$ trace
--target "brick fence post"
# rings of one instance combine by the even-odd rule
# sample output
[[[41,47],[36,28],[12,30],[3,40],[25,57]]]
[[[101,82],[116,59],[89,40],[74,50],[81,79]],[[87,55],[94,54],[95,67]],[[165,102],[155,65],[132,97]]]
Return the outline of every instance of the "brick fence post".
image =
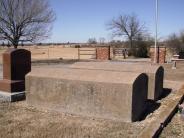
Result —
[[[166,47],[164,46],[161,46],[157,47],[157,57],[156,60],[157,58],[157,63],[165,63],[166,55]],[[154,62],[155,54],[155,48],[156,47],[152,46],[150,48],[150,54],[151,62]]]
[[[110,46],[106,47],[97,47],[96,50],[96,59],[99,60],[110,60]]]

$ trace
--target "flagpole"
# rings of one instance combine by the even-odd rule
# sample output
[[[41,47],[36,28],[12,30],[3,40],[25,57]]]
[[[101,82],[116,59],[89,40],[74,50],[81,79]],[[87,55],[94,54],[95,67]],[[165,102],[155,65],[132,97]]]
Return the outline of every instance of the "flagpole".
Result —
[[[157,36],[158,32],[158,0],[156,0],[155,7],[155,54],[153,55],[155,55],[154,59],[154,63],[158,63],[157,56],[157,40],[158,34]]]

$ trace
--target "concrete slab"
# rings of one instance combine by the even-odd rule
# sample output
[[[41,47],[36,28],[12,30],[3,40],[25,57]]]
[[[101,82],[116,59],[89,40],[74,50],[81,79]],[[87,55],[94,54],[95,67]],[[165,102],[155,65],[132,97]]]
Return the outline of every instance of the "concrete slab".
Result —
[[[124,72],[132,72],[145,73],[147,74],[149,78],[148,87],[148,99],[154,100],[158,100],[162,94],[163,90],[163,83],[164,73],[164,69],[163,67],[158,65],[144,64],[131,63],[113,62],[76,62],[70,66],[71,68],[80,69],[84,69],[101,70],[117,71]]]
[[[14,102],[18,101],[23,100],[26,98],[25,93],[26,92],[18,92],[10,93],[2,91],[0,91],[0,101],[3,102]]]
[[[57,68],[52,69],[50,68],[38,68],[32,70],[26,77],[26,91],[27,95],[26,99],[28,104],[36,107],[58,111],[66,113],[70,113],[83,116],[89,116],[99,118],[118,120],[129,122],[135,121],[139,120],[146,107],[147,93],[148,78],[146,74],[140,73],[133,73],[108,71],[98,70],[74,69],[70,69],[64,68],[61,69]]]
[[[183,84],[183,82],[181,81],[176,81],[168,80],[164,80],[164,88],[172,89],[172,91],[175,91],[180,89]]]

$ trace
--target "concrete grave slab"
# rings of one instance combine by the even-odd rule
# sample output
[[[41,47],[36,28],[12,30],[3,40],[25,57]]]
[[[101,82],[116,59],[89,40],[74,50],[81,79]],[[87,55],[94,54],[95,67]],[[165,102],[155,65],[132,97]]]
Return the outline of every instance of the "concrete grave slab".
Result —
[[[26,98],[28,104],[39,108],[48,109],[68,113],[84,116],[125,121],[126,122],[131,122],[139,120],[146,107],[147,94],[148,78],[146,74],[140,73],[133,73],[98,70],[74,69],[60,68],[36,68],[31,71],[26,77],[26,92],[27,96]]]
[[[164,69],[163,67],[158,65],[144,64],[131,63],[113,62],[77,62],[69,66],[72,68],[79,69],[83,69],[100,70],[116,71],[123,72],[132,72],[145,73],[147,74],[149,78],[148,87],[148,99],[154,100],[158,100],[162,94],[163,90]]]

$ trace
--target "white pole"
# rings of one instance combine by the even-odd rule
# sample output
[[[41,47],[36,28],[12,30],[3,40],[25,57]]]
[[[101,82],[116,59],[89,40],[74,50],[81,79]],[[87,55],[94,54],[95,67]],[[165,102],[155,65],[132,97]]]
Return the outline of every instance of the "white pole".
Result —
[[[155,63],[159,62],[157,60],[157,40],[158,26],[158,0],[156,0],[155,11],[155,52],[154,63]]]

